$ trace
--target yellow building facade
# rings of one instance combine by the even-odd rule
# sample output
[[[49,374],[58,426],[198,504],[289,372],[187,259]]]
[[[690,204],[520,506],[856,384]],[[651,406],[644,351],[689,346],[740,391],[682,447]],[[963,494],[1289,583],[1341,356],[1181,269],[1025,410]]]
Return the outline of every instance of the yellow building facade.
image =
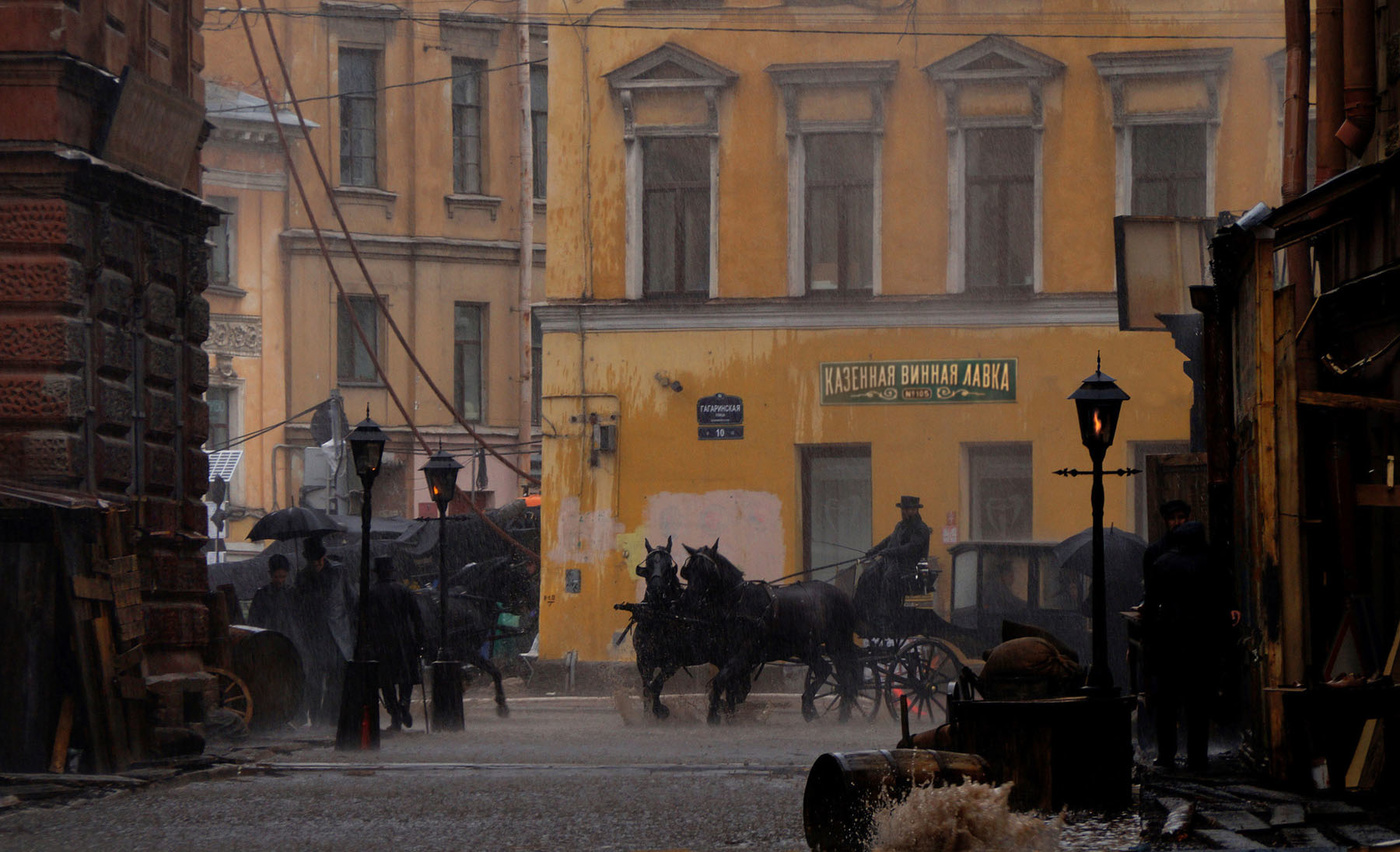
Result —
[[[1054,476],[1056,468],[1088,466],[1068,396],[1094,368],[1096,355],[1129,395],[1106,467],[1139,467],[1146,454],[1187,450],[1192,384],[1166,331],[1120,331],[1120,298],[1115,287],[1114,216],[1207,217],[1277,199],[1276,164],[1260,160],[1256,129],[1275,127],[1279,97],[1267,58],[1282,46],[1277,9],[1259,2],[1140,4],[943,3],[928,8],[734,3],[551,5],[551,255],[544,303],[535,307],[544,336],[541,656],[626,659],[631,648],[613,644],[626,621],[611,605],[639,599],[644,542],[714,543],[754,580],[811,572],[819,578],[887,534],[898,520],[900,495],[918,495],[934,535],[931,556],[950,566],[948,546],[963,541],[1059,541],[1089,525],[1088,481]],[[1106,522],[1145,533],[1141,477],[1108,483]],[[936,605],[946,615],[953,591],[945,573]]]
[[[269,13],[210,8],[206,16],[210,120],[216,129],[205,159],[209,198],[228,213],[211,237],[215,286],[208,292],[215,329],[228,329],[210,349],[213,427],[209,449],[231,446],[246,450],[232,481],[230,542],[239,542],[256,518],[274,508],[305,504],[354,513],[348,494],[360,487],[348,469],[348,455],[322,452],[338,407],[351,427],[368,413],[390,434],[386,463],[373,491],[375,515],[414,517],[432,509],[420,469],[428,456],[413,438],[394,394],[427,443],[454,452],[467,468],[460,480],[482,506],[500,505],[522,495],[529,470],[539,462],[533,432],[535,384],[527,358],[535,346],[527,306],[543,295],[548,53],[543,28],[502,16],[444,11],[440,4],[327,2],[308,7],[273,1]],[[259,55],[310,201],[303,204],[282,153],[239,14],[250,16]],[[304,138],[290,106],[267,32],[273,27],[310,127]],[[499,457],[478,455],[479,446],[429,386],[425,373]],[[330,205],[336,201],[381,298],[374,296]],[[350,304],[343,302],[312,225],[319,226]],[[526,179],[522,124],[530,125],[529,159],[539,161]],[[314,145],[332,189],[323,188],[310,153]],[[354,330],[353,313],[371,341],[367,349]],[[528,213],[532,251],[521,252]]]

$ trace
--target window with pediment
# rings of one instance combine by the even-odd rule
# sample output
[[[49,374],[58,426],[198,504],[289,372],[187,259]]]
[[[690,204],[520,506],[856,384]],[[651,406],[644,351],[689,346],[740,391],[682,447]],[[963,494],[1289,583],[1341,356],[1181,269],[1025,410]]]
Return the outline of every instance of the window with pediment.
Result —
[[[884,122],[884,94],[894,77],[898,63],[891,61],[795,64],[772,65],[766,70],[783,96],[788,144],[788,296],[872,295],[881,292],[881,183]]]
[[[1042,148],[1044,87],[1063,73],[1063,63],[1001,36],[990,36],[924,68],[926,75],[942,87],[948,144],[949,221],[948,291],[987,295],[1029,294],[1042,288],[1043,196]]]
[[[1215,190],[1215,141],[1220,122],[1219,85],[1229,67],[1231,48],[1098,53],[1089,57],[1109,88],[1116,145],[1116,215],[1192,218],[1212,216]]]
[[[626,296],[631,299],[712,298],[718,296],[717,263],[718,246],[715,212],[718,208],[718,114],[716,102],[720,91],[733,84],[738,75],[684,48],[668,44],[606,75],[619,103],[624,127],[626,191]]]

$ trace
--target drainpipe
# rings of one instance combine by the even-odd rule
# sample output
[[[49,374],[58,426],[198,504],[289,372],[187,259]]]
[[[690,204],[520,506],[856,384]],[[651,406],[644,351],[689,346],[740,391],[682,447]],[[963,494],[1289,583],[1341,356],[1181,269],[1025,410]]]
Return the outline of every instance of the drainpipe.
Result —
[[[519,131],[520,180],[519,185],[520,224],[520,247],[517,302],[518,310],[518,400],[519,441],[522,451],[528,450],[532,434],[533,408],[533,387],[531,302],[534,276],[534,179],[531,77],[531,54],[529,0],[517,0],[517,57],[516,80],[520,102]],[[517,476],[517,491],[520,480]]]
[[[1344,46],[1344,88],[1345,120],[1335,135],[1351,153],[1359,158],[1363,155],[1374,131],[1376,106],[1376,79],[1374,25],[1374,0],[1343,0],[1342,22]]]
[[[1311,65],[1309,7],[1308,0],[1286,0],[1285,7],[1286,62],[1282,199],[1286,203],[1304,194],[1307,189],[1307,154],[1309,77]],[[1288,281],[1293,285],[1295,324],[1300,323],[1310,310],[1313,299],[1310,252],[1306,242],[1298,242],[1286,250]],[[1297,383],[1300,389],[1311,389],[1315,384],[1315,367],[1310,337],[1305,336],[1296,340]]]
[[[1342,95],[1343,57],[1342,0],[1316,0],[1316,126],[1320,129],[1316,136],[1316,183],[1321,184],[1346,170],[1346,149],[1336,135],[1336,129],[1341,127],[1345,119]]]

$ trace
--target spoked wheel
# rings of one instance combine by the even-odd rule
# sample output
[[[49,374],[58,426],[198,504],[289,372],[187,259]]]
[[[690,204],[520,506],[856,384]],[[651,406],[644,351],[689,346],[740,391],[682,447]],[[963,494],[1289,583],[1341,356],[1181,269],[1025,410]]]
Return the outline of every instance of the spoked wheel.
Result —
[[[873,722],[881,711],[883,700],[883,682],[877,666],[863,665],[860,670],[861,681],[856,691],[850,717]],[[834,669],[816,688],[814,702],[817,714],[822,716],[839,714],[842,697]],[[814,672],[809,668],[806,677],[806,687],[810,690],[815,679]]]
[[[205,669],[217,678],[221,706],[239,715],[245,724],[250,722],[253,714],[253,701],[252,694],[246,683],[237,675],[225,669],[213,667]]]
[[[959,674],[959,658],[952,649],[940,640],[917,636],[908,640],[900,647],[892,664],[885,685],[884,696],[891,714],[898,718],[901,695],[908,697],[910,717],[930,726],[943,725],[948,719],[947,708],[949,685],[957,681]]]

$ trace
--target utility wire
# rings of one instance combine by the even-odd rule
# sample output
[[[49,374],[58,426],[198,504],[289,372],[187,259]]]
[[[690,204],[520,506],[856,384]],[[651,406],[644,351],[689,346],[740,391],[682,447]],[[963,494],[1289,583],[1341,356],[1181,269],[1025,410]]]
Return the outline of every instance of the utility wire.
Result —
[[[225,450],[253,439],[294,421],[299,418],[317,409],[327,401],[323,400],[312,406],[277,423],[262,428],[250,433],[231,438],[214,451]]]

